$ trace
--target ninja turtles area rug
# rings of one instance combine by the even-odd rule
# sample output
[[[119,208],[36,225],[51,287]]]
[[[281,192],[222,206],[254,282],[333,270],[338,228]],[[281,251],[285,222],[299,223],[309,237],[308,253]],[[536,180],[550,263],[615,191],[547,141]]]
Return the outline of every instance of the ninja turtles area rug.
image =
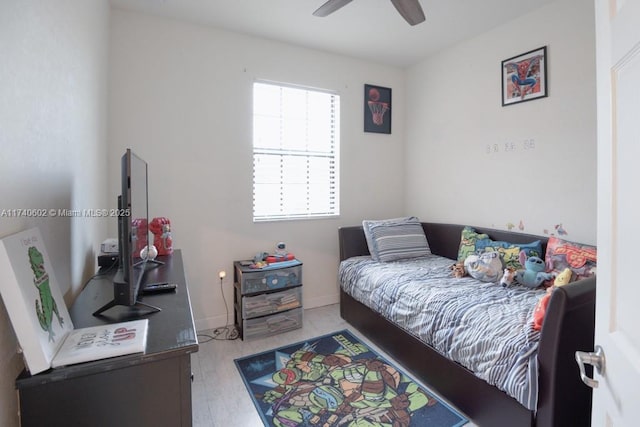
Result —
[[[426,388],[409,377],[357,339],[349,331],[345,330],[298,343],[235,360],[244,382],[265,425],[283,427],[308,426],[381,427],[402,426],[434,426],[439,427],[460,426],[466,424],[467,420],[446,404],[435,398]]]

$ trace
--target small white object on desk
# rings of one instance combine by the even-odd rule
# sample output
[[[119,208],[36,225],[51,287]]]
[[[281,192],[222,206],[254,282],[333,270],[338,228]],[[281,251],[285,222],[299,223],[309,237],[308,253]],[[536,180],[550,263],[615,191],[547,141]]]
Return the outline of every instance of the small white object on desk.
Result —
[[[140,254],[140,258],[144,260],[153,260],[157,257],[158,253],[158,252],[157,248],[153,245],[149,245],[151,246],[146,246],[141,250]]]

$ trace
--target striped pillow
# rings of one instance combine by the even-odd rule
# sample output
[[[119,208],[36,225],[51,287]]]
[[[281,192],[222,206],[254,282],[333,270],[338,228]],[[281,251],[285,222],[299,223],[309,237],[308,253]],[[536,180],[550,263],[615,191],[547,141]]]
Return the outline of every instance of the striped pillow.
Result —
[[[428,255],[431,253],[428,244],[423,228],[418,218],[414,217],[404,217],[377,221],[365,220],[362,223],[370,254],[375,261],[385,262]]]

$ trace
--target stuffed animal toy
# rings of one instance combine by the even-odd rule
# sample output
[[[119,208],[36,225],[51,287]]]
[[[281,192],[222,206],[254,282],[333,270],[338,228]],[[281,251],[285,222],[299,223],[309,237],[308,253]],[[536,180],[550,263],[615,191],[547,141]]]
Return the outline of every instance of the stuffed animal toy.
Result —
[[[571,280],[573,272],[570,268],[565,268],[564,270],[557,275],[554,281],[553,285],[556,286],[562,286],[569,283]]]
[[[547,293],[541,298],[535,308],[533,315],[533,326],[534,330],[541,330],[541,329],[552,292],[556,288],[567,284],[570,282],[573,272],[570,268],[565,268],[562,272],[557,275],[554,281],[554,284],[547,289]]]
[[[151,222],[148,229],[154,234],[154,245],[156,246],[159,255],[167,255],[172,254],[173,250],[172,244],[171,227],[170,219],[163,217],[155,217]]]
[[[490,252],[485,252],[480,255],[469,255],[464,262],[464,266],[468,274],[474,278],[486,282],[498,282],[499,279],[502,273],[502,264],[499,253],[495,251],[488,251]]]
[[[465,267],[464,269],[464,265],[461,261],[451,265],[450,269],[451,269],[455,278],[461,278],[465,276],[466,274]]]
[[[551,297],[552,291],[555,288],[552,286],[547,289],[547,293],[540,299],[535,308],[533,314],[533,330],[541,330],[544,319],[549,301]]]
[[[532,256],[527,258],[525,252],[521,250],[520,255],[520,263],[525,266],[525,270],[517,270],[515,280],[522,285],[529,288],[537,288],[546,280],[550,280],[554,278],[554,274],[545,272],[545,262],[540,258],[536,256]]]
[[[512,285],[515,279],[516,271],[514,268],[508,267],[504,269],[504,273],[500,281],[500,284],[504,287],[508,287]]]

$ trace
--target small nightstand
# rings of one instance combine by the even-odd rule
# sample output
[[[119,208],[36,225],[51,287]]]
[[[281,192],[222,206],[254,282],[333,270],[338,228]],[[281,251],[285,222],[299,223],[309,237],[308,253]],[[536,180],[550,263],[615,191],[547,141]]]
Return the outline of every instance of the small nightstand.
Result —
[[[258,269],[242,265],[240,261],[234,262],[234,312],[235,324],[242,340],[269,336],[302,327],[303,315],[302,292],[302,263],[298,259],[270,264],[266,267]]]

